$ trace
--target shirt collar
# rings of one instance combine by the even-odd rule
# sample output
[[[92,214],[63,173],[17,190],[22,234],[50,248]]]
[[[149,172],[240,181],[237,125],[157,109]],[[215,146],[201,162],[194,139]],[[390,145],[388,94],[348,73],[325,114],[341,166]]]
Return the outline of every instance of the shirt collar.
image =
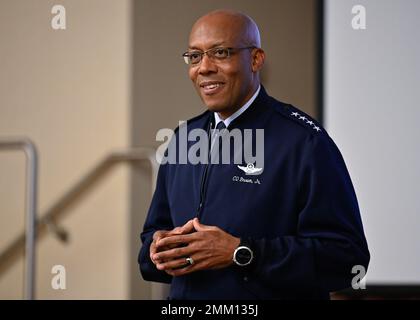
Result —
[[[254,94],[242,107],[229,117],[224,120],[221,118],[217,112],[214,113],[215,125],[216,128],[220,121],[223,121],[226,127],[229,127],[230,123],[248,109],[250,106],[254,101],[260,92],[261,86],[260,84],[259,86],[255,93]]]

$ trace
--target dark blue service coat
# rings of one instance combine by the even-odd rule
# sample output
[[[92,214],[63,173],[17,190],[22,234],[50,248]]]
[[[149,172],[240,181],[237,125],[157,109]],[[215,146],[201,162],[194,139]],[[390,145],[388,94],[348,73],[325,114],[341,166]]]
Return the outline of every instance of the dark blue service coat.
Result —
[[[143,244],[138,257],[141,273],[145,280],[171,283],[170,299],[292,299],[299,298],[320,299],[329,298],[329,292],[351,287],[353,265],[361,265],[367,268],[370,257],[364,233],[355,192],[343,159],[336,145],[322,127],[306,114],[291,105],[282,103],[269,96],[262,87],[258,97],[246,111],[231,123],[228,129],[264,129],[264,172],[257,176],[248,176],[234,164],[215,165],[167,164],[160,166],[156,188],[141,237]],[[235,265],[219,270],[205,270],[174,278],[157,269],[148,256],[153,233],[158,230],[168,230],[181,225],[198,215],[202,224],[217,226],[234,236],[251,239],[256,257],[251,267],[242,268]],[[197,128],[207,129],[214,116],[212,112],[207,111],[201,115],[188,121],[188,131]],[[250,179],[259,183],[242,182]],[[236,177],[243,178],[241,183]]]

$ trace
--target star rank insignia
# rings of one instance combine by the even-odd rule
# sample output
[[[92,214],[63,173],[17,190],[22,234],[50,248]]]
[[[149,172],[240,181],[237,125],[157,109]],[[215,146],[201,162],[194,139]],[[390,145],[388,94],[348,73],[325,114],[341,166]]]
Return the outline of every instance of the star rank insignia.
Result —
[[[306,117],[302,115],[301,116],[298,112],[295,112],[291,113],[291,116],[298,118],[298,119],[303,121],[307,124],[309,124],[312,129],[318,132],[321,132],[321,128],[317,126],[316,125],[313,121],[310,120]]]

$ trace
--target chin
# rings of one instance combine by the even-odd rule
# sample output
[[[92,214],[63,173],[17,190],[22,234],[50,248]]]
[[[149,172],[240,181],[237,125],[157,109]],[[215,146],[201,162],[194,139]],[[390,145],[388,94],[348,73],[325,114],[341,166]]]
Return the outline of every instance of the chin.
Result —
[[[224,104],[219,101],[213,101],[210,99],[202,99],[207,108],[211,111],[216,112],[220,112],[226,109],[226,108],[225,104]]]
[[[227,109],[225,106],[223,106],[212,104],[206,104],[206,106],[210,111],[215,112],[221,112]]]

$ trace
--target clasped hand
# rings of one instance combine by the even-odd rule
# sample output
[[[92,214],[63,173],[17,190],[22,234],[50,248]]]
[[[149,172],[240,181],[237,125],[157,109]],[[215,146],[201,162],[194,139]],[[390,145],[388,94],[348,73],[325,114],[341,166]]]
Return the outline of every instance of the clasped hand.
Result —
[[[153,240],[150,246],[150,258],[159,270],[163,270],[170,275],[175,276],[183,275],[200,270],[211,269],[218,269],[226,267],[232,264],[233,253],[240,243],[240,239],[229,234],[218,227],[201,224],[196,217],[183,225],[172,230],[160,230],[155,232],[153,236]],[[193,258],[194,263],[191,265],[186,262],[187,257]]]

